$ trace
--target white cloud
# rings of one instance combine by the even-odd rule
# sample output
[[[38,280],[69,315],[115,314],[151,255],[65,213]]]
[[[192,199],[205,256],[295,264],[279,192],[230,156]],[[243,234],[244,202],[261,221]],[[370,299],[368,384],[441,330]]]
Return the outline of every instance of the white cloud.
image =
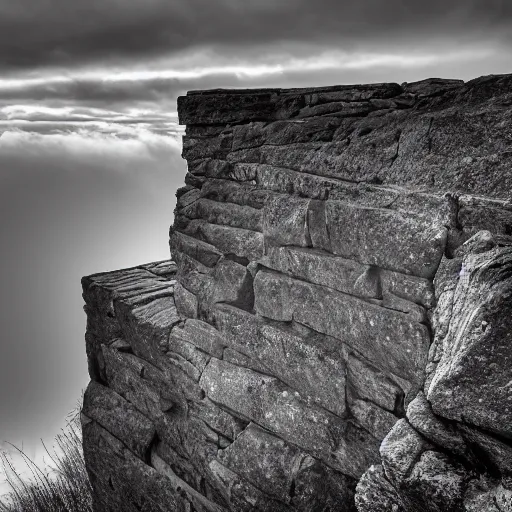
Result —
[[[176,156],[181,150],[181,139],[157,134],[146,128],[118,125],[114,123],[103,123],[97,122],[93,130],[80,129],[66,133],[42,134],[13,129],[3,132],[0,138],[0,149],[3,160],[10,157],[41,158],[58,156],[63,159],[84,158],[89,164],[108,165],[117,171],[121,170],[120,162],[130,163],[129,168],[133,168],[133,164],[142,164],[171,155]]]

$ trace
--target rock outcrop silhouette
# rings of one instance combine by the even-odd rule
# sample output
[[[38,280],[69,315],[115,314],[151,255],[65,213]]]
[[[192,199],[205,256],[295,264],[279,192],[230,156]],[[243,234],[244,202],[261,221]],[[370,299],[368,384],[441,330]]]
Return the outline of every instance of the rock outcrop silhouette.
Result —
[[[178,100],[180,122],[187,125],[182,151],[189,165],[184,187],[179,189],[170,242],[172,260],[83,278],[87,317],[86,343],[91,382],[84,396],[83,419],[84,454],[94,490],[96,512],[130,511],[473,512],[512,512],[512,75],[484,77],[471,81],[431,79],[409,84],[373,84],[304,89],[222,90],[192,92]]]

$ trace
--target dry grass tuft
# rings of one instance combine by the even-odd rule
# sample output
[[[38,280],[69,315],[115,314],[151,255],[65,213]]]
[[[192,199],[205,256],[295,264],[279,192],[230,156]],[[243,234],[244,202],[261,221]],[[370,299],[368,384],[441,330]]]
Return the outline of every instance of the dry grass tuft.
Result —
[[[44,446],[56,469],[51,472],[41,468],[35,463],[21,450],[15,447],[23,458],[32,475],[30,479],[23,479],[7,455],[0,455],[11,491],[0,500],[0,512],[92,512],[92,497],[91,488],[85,466],[82,448],[80,416],[79,411],[71,414],[66,427],[56,439],[58,448],[52,455]]]

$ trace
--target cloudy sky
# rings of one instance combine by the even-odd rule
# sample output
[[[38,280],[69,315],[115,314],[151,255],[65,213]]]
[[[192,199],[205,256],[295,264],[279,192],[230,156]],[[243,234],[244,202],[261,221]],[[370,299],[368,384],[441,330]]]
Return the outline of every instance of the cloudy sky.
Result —
[[[35,451],[41,437],[47,441],[57,434],[87,383],[80,276],[168,257],[167,232],[175,202],[174,192],[184,179],[185,167],[179,156],[181,128],[177,126],[176,98],[188,90],[223,87],[306,86],[391,81],[399,83],[433,77],[470,79],[485,74],[511,72],[512,3],[508,0],[436,0],[416,2],[409,0],[51,0],[4,0],[0,2],[0,272],[0,320],[2,325],[0,363],[0,441],[9,441]]]

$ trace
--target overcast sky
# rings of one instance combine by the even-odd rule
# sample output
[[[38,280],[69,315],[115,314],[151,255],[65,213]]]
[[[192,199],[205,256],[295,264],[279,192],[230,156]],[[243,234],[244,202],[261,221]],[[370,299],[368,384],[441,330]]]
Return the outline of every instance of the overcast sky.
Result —
[[[180,157],[180,129],[176,124],[176,97],[191,89],[276,86],[290,87],[390,81],[399,83],[433,77],[470,79],[485,74],[511,72],[512,3],[508,0],[386,0],[1,0],[0,4],[0,284],[1,351],[0,356],[0,440],[21,443],[29,450],[56,435],[87,382],[80,276],[168,257],[167,233],[175,203],[174,191],[183,181],[185,166]]]

